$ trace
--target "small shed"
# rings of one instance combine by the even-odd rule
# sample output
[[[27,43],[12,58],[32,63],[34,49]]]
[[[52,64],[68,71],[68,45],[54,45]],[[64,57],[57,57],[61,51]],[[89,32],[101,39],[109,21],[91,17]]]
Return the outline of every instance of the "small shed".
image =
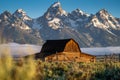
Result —
[[[43,46],[40,53],[38,53],[34,56],[37,58],[41,58],[42,60],[49,61],[65,61],[72,62],[70,61],[81,62],[95,62],[95,56],[85,53],[81,52],[80,48],[78,44],[75,40],[71,39],[64,39],[62,40],[47,40],[45,44]]]

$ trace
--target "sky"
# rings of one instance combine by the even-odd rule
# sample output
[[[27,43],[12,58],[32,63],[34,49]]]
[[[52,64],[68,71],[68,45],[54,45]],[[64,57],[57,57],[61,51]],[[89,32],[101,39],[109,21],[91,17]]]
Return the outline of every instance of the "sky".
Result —
[[[67,12],[70,12],[78,8],[89,14],[94,14],[100,10],[102,9],[106,9],[109,13],[116,17],[120,18],[120,0],[59,0],[60,1],[62,8],[63,9]],[[12,13],[13,13],[18,9],[23,9],[27,14],[29,16],[33,18],[36,18],[42,16],[47,10],[50,6],[52,4],[57,1],[59,1],[57,0],[0,0],[0,14],[5,11],[7,10],[8,11]]]

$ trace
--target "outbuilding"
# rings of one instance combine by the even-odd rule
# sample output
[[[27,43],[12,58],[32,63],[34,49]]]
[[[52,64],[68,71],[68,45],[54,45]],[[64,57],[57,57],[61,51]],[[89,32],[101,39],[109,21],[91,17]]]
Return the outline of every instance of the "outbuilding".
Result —
[[[80,49],[79,45],[75,40],[71,39],[64,39],[60,40],[47,40],[45,44],[43,46],[40,53],[37,53],[35,56],[37,59],[40,58],[45,61],[63,61],[72,62],[70,61],[74,62],[72,61],[79,62],[95,62],[95,56],[85,53],[83,53]]]

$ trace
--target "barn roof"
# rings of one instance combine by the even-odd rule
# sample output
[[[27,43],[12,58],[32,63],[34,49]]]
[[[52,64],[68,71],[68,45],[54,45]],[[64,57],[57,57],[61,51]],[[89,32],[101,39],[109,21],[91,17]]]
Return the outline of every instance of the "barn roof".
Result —
[[[43,57],[50,55],[54,53],[54,54],[58,52],[63,52],[67,43],[71,40],[73,40],[78,46],[79,47],[78,43],[76,42],[72,39],[64,39],[60,40],[47,40],[45,44],[44,44],[40,53],[41,55],[39,56],[45,56]]]

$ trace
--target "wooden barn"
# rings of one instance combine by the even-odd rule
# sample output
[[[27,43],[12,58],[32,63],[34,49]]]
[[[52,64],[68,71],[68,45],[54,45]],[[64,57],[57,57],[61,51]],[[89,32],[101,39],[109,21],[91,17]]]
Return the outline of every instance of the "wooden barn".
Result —
[[[72,62],[70,61],[81,62],[95,62],[95,58],[96,60],[95,56],[81,52],[80,48],[78,44],[75,40],[71,39],[65,39],[63,40],[47,40],[45,44],[43,46],[40,53],[38,53],[34,56],[37,58],[40,58],[46,61],[65,61]]]

